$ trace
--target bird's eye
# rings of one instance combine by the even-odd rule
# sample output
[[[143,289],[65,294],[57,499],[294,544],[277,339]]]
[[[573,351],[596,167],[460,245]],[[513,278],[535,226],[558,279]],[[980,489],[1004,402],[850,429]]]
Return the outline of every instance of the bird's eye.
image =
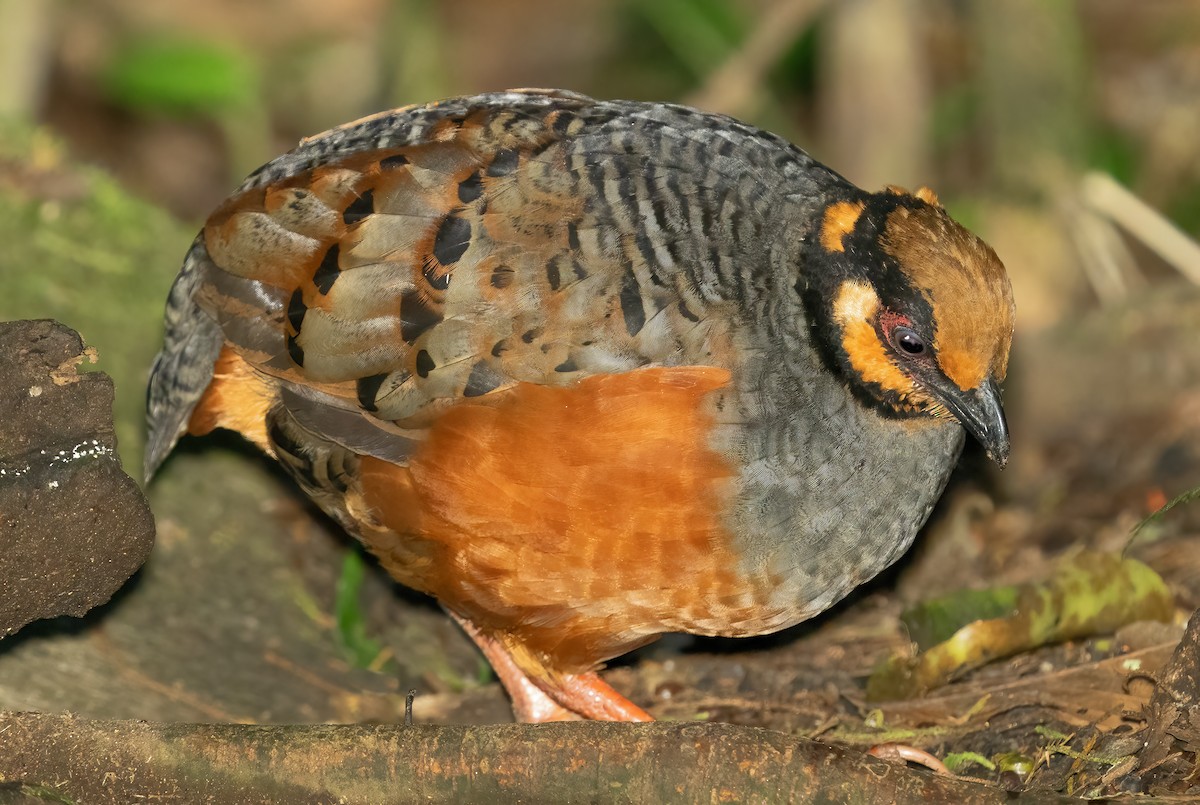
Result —
[[[927,349],[925,342],[915,331],[908,327],[898,326],[892,332],[892,340],[897,349],[910,356],[918,356],[924,354]]]

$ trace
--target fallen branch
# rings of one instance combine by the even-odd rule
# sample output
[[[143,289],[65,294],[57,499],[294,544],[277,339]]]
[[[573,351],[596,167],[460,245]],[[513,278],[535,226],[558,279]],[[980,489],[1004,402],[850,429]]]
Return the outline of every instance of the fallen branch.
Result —
[[[323,725],[277,726],[162,724],[133,721],[92,721],[61,714],[0,713],[0,789],[48,793],[69,801],[105,804],[156,799],[194,803],[369,803],[423,801],[845,802],[868,803],[913,802],[1000,803],[1010,800],[1004,791],[969,781],[937,776],[866,756],[860,752],[766,730],[724,724],[656,723],[639,725],[603,723],[453,727],[386,725]],[[1058,796],[1046,795],[1022,801],[1059,802]]]

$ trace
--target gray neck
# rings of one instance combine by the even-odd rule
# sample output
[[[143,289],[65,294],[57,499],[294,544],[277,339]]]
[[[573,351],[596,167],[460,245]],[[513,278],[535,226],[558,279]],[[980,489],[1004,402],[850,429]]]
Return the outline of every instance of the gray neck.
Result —
[[[952,420],[917,419],[891,420],[858,402],[841,377],[827,369],[808,338],[771,336],[784,341],[771,354],[787,356],[783,364],[754,357],[738,378],[741,425],[726,430],[726,449],[735,450],[741,460],[741,506],[730,522],[741,541],[748,572],[769,574],[782,581],[775,593],[779,629],[820,612],[897,560],[909,547],[944,488],[964,441],[964,430]]]

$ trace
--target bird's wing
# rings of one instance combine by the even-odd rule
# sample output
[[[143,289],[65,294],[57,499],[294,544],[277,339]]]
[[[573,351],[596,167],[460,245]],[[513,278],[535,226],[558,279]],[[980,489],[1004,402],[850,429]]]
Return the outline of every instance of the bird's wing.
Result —
[[[722,121],[674,107],[600,102],[565,93],[518,92],[489,95],[391,112],[326,132],[262,168],[211,216],[189,254],[168,308],[168,337],[151,380],[149,467],[157,466],[191,417],[223,346],[278,384],[280,401],[303,427],[360,452],[402,462],[409,437],[459,401],[500,393],[518,383],[566,385],[590,375],[617,373],[648,365],[720,365],[728,359],[729,315],[713,315],[728,295],[722,281],[737,282],[739,239],[722,206],[744,204],[737,191],[757,181],[723,143]]]

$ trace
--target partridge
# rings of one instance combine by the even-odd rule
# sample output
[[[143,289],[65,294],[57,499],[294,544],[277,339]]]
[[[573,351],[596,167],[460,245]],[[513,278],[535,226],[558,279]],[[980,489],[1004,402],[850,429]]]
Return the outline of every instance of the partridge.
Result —
[[[930,190],[864,192],[787,141],[730,118],[663,103],[600,101],[562,91],[523,90],[466,97],[382,113],[315,136],[257,170],[211,215],[187,255],[166,304],[165,341],[149,380],[147,472],[152,475],[182,435],[232,428],[277,460],[319,506],[368,547],[397,581],[435,597],[484,651],[509,693],[519,720],[651,718],[596,674],[604,662],[671,632],[742,637],[774,632],[822,612],[906,551],[944,488],[968,430],[1001,465],[1010,447],[998,384],[1005,375],[1015,312],[1005,269],[989,247],[949,217]]]

